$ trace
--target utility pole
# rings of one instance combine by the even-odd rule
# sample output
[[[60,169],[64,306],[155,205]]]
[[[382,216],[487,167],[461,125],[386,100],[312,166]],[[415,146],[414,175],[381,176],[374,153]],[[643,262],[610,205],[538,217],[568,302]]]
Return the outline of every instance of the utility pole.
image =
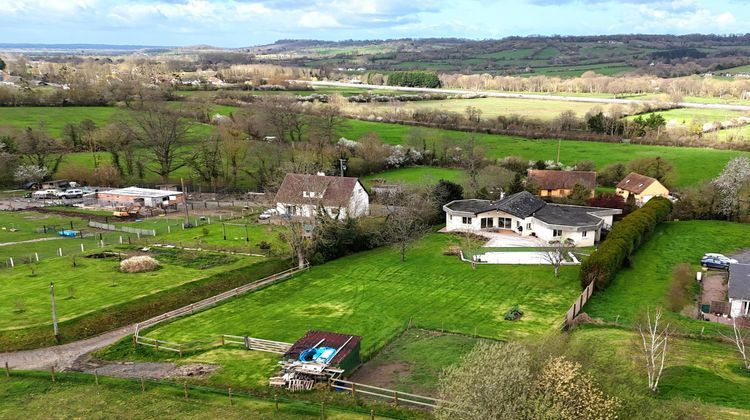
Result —
[[[247,242],[249,242],[249,238],[248,227],[247,222],[245,225],[245,229],[246,237],[245,235],[246,241]]]
[[[181,186],[183,197],[183,202],[185,210],[185,227],[190,227],[188,208],[187,198],[187,194],[185,189],[184,178],[181,178]]]
[[[59,335],[57,315],[56,310],[56,306],[54,288],[54,283],[51,282],[50,285],[51,300],[52,314],[53,326],[54,336],[57,344],[60,344],[60,339]]]
[[[559,139],[558,138],[557,156],[557,158],[556,163],[560,164],[560,157],[561,141],[563,140]]]
[[[343,177],[344,177],[344,171],[346,168],[345,164],[346,160],[347,159],[341,158],[339,159],[340,163],[340,176]]]

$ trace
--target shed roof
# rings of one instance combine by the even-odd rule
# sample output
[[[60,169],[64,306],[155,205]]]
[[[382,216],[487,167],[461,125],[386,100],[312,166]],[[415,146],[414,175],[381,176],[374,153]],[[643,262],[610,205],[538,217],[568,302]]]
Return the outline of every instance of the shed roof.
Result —
[[[358,345],[361,341],[363,337],[354,335],[337,333],[317,330],[310,330],[304,336],[294,343],[283,357],[297,359],[301,352],[318,344],[321,340],[325,340],[319,346],[337,348],[343,346],[330,361],[329,365],[336,365],[346,358]]]
[[[132,186],[130,187],[101,191],[101,193],[112,194],[135,197],[162,197],[170,195],[180,195],[183,193],[178,191],[162,190],[143,188]]]
[[[569,171],[547,170],[538,170],[530,169],[528,172],[528,181],[531,181],[538,185],[541,190],[572,189],[576,184],[580,184],[588,189],[593,190],[596,186],[596,172],[590,171]]]
[[[728,297],[734,299],[750,300],[750,264],[731,264],[729,268]]]
[[[653,183],[658,181],[654,178],[643,175],[633,172],[631,172],[617,184],[617,188],[631,192],[635,194],[640,194]]]
[[[323,205],[330,205],[341,206],[347,204],[352,195],[355,187],[359,182],[358,178],[350,177],[340,177],[317,175],[295,174],[286,174],[284,179],[276,195],[276,202],[282,203],[301,204],[316,204],[322,202]],[[316,193],[316,197],[305,197],[305,192],[312,192]]]

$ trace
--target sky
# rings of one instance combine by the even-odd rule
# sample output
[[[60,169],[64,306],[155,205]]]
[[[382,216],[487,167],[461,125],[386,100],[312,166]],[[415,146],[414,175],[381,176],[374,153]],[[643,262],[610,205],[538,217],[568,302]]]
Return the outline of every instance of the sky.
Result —
[[[744,0],[517,0],[501,1],[479,0],[266,0],[0,0],[0,43],[71,43],[175,46],[206,44],[224,47],[238,47],[267,44],[280,39],[312,39],[327,40],[447,37],[484,39],[532,35],[589,35],[642,33],[661,34],[713,33],[718,34],[743,33],[749,30],[742,22],[750,22],[750,1]]]

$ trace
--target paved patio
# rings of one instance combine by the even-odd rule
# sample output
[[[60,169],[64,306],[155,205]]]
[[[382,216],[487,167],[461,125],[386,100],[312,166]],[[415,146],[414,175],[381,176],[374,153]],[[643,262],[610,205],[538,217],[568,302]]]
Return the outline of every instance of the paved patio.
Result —
[[[500,231],[496,232],[484,231],[479,232],[473,232],[488,239],[488,242],[482,246],[487,247],[540,247],[549,246],[546,242],[538,238],[529,236],[525,237],[509,231]]]

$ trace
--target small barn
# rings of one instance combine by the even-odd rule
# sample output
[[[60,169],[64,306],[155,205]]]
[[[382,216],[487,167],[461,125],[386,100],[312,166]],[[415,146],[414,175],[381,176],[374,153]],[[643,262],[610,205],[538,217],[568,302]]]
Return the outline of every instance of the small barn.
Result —
[[[100,205],[113,206],[138,206],[148,208],[165,208],[185,202],[184,195],[182,192],[170,190],[162,190],[134,187],[129,187],[125,188],[97,192],[97,199]]]

